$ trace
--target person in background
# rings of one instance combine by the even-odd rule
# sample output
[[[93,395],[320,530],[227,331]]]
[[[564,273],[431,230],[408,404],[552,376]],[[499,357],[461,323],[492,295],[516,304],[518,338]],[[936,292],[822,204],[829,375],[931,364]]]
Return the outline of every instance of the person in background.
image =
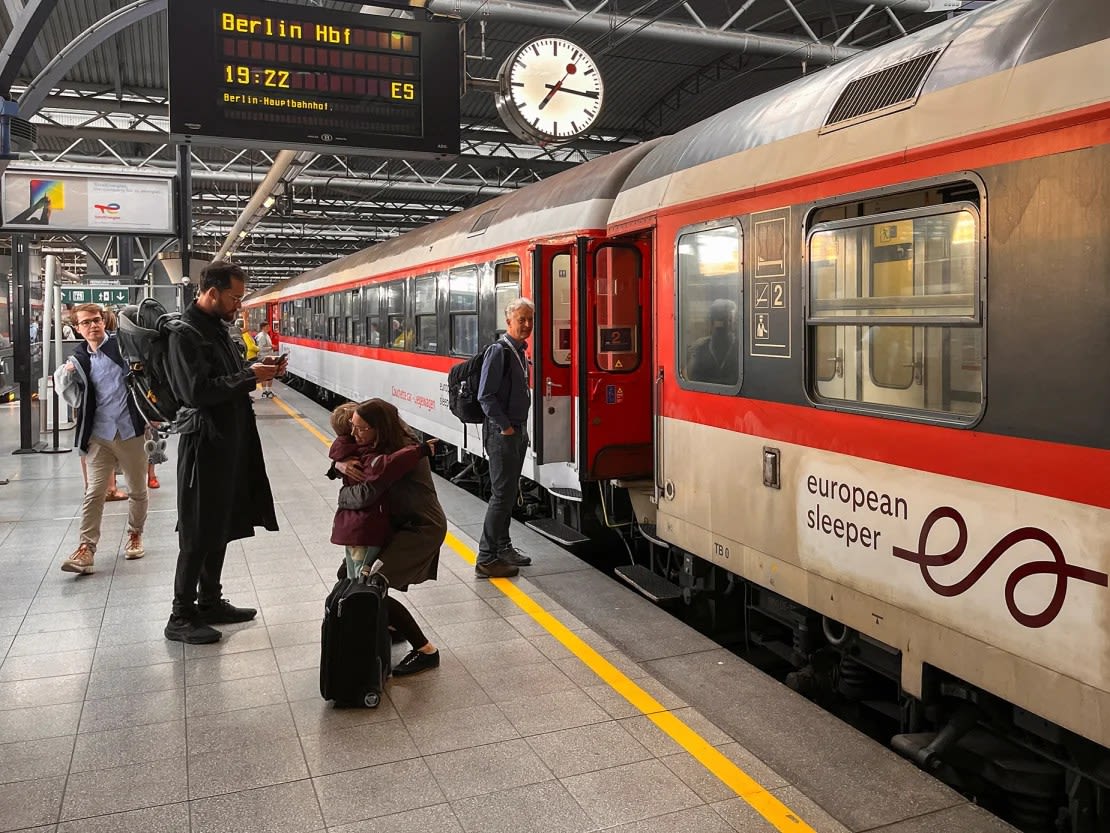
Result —
[[[264,361],[276,355],[276,353],[271,335],[271,326],[270,322],[262,322],[256,340],[258,361]],[[264,398],[273,398],[272,384],[272,380],[262,383],[262,392],[261,396]]]
[[[29,328],[29,338],[32,343],[39,341],[41,337],[41,324],[40,319],[37,315],[32,321]]]
[[[258,362],[247,368],[230,337],[228,325],[235,321],[245,292],[246,275],[242,268],[227,261],[213,261],[201,271],[198,298],[182,312],[182,320],[191,326],[170,332],[168,351],[171,384],[183,407],[179,432],[177,480],[179,553],[175,577],[173,608],[163,634],[169,640],[195,644],[213,643],[223,635],[211,625],[245,622],[256,617],[256,609],[235,606],[222,597],[222,572],[228,542],[253,536],[256,525],[277,532],[278,524],[250,394],[259,382],[270,380],[284,369],[281,364]]]
[[[727,299],[716,299],[709,305],[709,333],[689,347],[686,371],[686,377],[690,381],[724,385],[736,385],[739,381],[739,348],[736,332],[736,303]]]
[[[243,357],[248,364],[255,362],[259,357],[259,349],[244,320],[240,319],[237,324],[240,328],[240,333],[243,343],[245,352]]]
[[[141,558],[145,553],[142,540],[148,505],[148,495],[145,479],[144,421],[127,391],[125,383],[126,366],[115,339],[106,333],[104,312],[97,304],[83,304],[75,308],[74,315],[85,341],[75,349],[73,355],[54,372],[54,383],[59,395],[76,410],[75,444],[87,465],[86,488],[80,516],[80,536],[78,548],[60,564],[63,571],[87,575],[94,571],[94,557],[99,541],[107,483],[117,464],[121,465],[130,490],[126,547],[124,553],[127,559]]]
[[[535,306],[529,298],[517,298],[508,304],[505,311],[506,331],[500,338],[503,347],[487,350],[481,371],[478,398],[486,417],[483,432],[491,482],[491,496],[487,506],[475,569],[478,577],[508,577],[516,575],[519,567],[531,564],[531,559],[513,547],[510,535],[511,514],[517,498],[521,473],[528,444],[526,425],[530,404],[529,378],[525,348],[533,328]]]

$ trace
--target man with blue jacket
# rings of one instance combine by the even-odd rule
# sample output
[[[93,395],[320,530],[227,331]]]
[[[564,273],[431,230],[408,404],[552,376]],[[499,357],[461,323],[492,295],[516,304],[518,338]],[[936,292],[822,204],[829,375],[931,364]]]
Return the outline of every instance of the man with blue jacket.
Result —
[[[107,485],[118,464],[122,469],[129,489],[127,540],[124,550],[126,559],[139,559],[145,554],[142,537],[148,509],[147,468],[143,419],[129,395],[125,382],[127,368],[115,337],[107,336],[104,311],[97,304],[81,304],[74,309],[73,318],[85,343],[77,346],[71,358],[57,368],[53,378],[59,395],[76,410],[75,445],[87,461],[87,481],[80,519],[79,546],[61,565],[62,571],[86,574],[94,573],[94,557],[99,541]]]
[[[511,513],[517,498],[520,478],[528,445],[527,420],[530,407],[530,390],[525,347],[533,329],[535,304],[527,298],[518,298],[508,304],[506,310],[506,331],[495,348],[487,350],[481,371],[478,398],[486,417],[484,428],[484,445],[489,464],[491,496],[487,507],[475,570],[479,577],[508,577],[517,575],[519,567],[531,564],[531,559],[514,548],[510,536]]]

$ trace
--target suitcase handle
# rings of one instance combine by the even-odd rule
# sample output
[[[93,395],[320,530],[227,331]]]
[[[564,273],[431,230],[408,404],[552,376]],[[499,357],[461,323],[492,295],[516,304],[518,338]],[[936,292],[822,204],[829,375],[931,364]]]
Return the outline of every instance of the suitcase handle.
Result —
[[[358,584],[369,584],[374,577],[378,577],[385,585],[388,589],[388,581],[381,571],[385,564],[380,559],[376,559],[369,568],[364,568],[359,574],[356,580]]]

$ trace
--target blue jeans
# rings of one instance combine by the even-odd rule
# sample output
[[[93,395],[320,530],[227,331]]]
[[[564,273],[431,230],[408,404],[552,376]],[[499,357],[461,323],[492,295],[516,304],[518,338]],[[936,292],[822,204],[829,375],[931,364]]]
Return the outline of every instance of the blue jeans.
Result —
[[[477,564],[486,564],[497,560],[497,554],[511,547],[510,528],[512,510],[517,500],[521,474],[528,442],[527,434],[519,428],[510,436],[502,435],[496,423],[488,423],[484,443],[489,465],[492,492],[486,512],[477,560]]]
[[[345,546],[345,561],[347,569],[347,575],[349,579],[355,579],[365,566],[370,567],[382,549],[381,547],[365,546]]]

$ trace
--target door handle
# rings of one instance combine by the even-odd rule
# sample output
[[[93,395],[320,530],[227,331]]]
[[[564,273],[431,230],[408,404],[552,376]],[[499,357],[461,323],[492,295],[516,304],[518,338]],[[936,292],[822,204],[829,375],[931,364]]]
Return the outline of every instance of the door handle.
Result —
[[[919,385],[923,382],[923,353],[919,352],[915,354],[914,361],[907,363],[903,363],[903,367],[913,368],[913,382]]]
[[[653,503],[658,504],[663,492],[662,432],[661,427],[661,412],[662,390],[664,378],[664,369],[660,366],[653,387],[654,435],[655,467],[654,498]]]
[[[553,383],[552,377],[547,377],[545,380],[545,398],[551,398],[553,388],[563,388],[564,386],[559,384]]]

